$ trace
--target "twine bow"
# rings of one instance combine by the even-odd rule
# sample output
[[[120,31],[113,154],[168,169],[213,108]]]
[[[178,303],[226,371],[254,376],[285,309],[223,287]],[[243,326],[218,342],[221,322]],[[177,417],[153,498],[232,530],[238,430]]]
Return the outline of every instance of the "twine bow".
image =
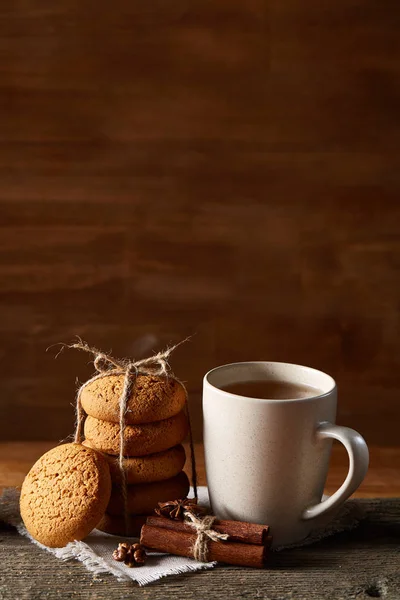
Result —
[[[216,519],[216,517],[212,515],[208,515],[201,518],[198,517],[191,512],[187,511],[185,513],[185,519],[188,525],[192,526],[195,530],[197,534],[197,537],[192,550],[194,559],[201,562],[208,562],[208,544],[210,540],[217,542],[225,541],[229,539],[229,534],[223,534],[215,531],[212,527]]]
[[[94,364],[97,374],[83,384],[78,390],[76,404],[76,425],[74,441],[80,444],[82,437],[82,432],[85,415],[81,402],[81,394],[84,387],[96,380],[112,375],[124,375],[124,382],[120,402],[119,422],[120,428],[120,438],[118,462],[121,476],[121,486],[124,508],[124,514],[126,533],[129,534],[129,515],[126,474],[124,466],[125,446],[125,436],[127,404],[134,390],[137,375],[141,374],[170,377],[181,383],[172,373],[168,361],[170,355],[180,344],[184,343],[186,339],[171,347],[152,356],[136,361],[116,359],[110,355],[100,351],[94,347],[90,347],[87,343],[78,338],[79,342],[66,346],[69,348],[78,349],[94,355]],[[186,387],[183,386],[186,396],[185,408],[188,419],[191,458],[192,478],[192,484],[195,498],[197,498],[197,479],[194,448]]]
[[[180,345],[186,341],[186,339],[167,349],[152,356],[136,361],[117,359],[99,350],[94,347],[90,347],[86,342],[80,340],[76,343],[66,346],[69,348],[82,350],[95,355],[94,363],[94,367],[99,374],[107,373],[108,376],[111,372],[125,373],[129,369],[134,370],[136,374],[140,373],[157,376],[167,375],[171,373],[168,361],[170,354]],[[99,377],[95,375],[94,379]]]

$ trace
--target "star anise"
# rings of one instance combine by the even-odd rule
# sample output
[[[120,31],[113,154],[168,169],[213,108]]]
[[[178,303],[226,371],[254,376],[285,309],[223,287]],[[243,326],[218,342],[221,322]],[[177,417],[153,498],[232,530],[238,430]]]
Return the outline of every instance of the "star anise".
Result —
[[[186,498],[184,499],[180,499],[158,503],[158,508],[155,509],[156,514],[174,520],[183,520],[185,512],[189,512],[197,516],[207,513],[207,508],[197,505],[197,498],[191,499]]]

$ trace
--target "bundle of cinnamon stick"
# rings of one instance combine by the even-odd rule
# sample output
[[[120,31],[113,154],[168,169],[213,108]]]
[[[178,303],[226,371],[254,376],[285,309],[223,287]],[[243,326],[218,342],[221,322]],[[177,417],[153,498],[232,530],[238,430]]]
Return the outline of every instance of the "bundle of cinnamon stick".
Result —
[[[215,541],[210,539],[207,544],[207,560],[242,566],[260,568],[264,566],[267,552],[271,545],[272,538],[269,534],[269,526],[244,522],[225,520],[215,520],[212,526],[213,530],[220,534],[225,534],[228,539]],[[140,543],[150,550],[168,553],[181,556],[194,557],[194,548],[197,538],[197,532],[189,522],[181,520],[174,520],[161,516],[149,516],[141,531]]]

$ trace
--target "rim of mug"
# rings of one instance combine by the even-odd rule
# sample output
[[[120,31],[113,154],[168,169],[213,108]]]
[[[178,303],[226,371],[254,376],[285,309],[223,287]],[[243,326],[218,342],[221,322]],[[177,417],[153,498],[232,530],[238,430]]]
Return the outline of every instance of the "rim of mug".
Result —
[[[204,376],[203,383],[209,386],[223,395],[233,396],[237,398],[247,399],[262,402],[280,402],[284,403],[291,402],[305,402],[323,398],[332,394],[337,388],[337,384],[333,377],[321,370],[308,366],[295,363],[289,363],[281,361],[241,361],[239,362],[229,363],[215,367],[207,372]],[[209,377],[217,371],[241,365],[256,365],[254,364],[281,365],[285,365],[291,367],[296,367],[322,375],[330,380],[331,386],[328,390],[316,395],[309,396],[301,398],[274,399],[270,398],[258,398],[250,396],[245,396],[227,391],[216,386],[210,382]]]

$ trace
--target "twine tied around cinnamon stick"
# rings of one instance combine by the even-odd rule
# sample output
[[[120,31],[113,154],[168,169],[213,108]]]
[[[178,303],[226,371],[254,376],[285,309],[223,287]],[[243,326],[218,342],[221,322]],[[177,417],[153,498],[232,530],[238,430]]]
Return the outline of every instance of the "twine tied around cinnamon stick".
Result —
[[[87,381],[78,389],[76,401],[76,425],[74,441],[79,444],[82,439],[82,432],[85,415],[81,402],[81,393],[84,387],[95,380],[112,375],[124,375],[124,383],[120,401],[119,423],[120,429],[120,438],[118,462],[121,478],[121,488],[123,500],[126,533],[129,534],[129,516],[126,474],[124,466],[125,454],[125,441],[124,436],[126,425],[127,404],[134,390],[136,379],[139,374],[170,377],[181,383],[173,374],[168,362],[169,356],[178,346],[186,341],[185,340],[152,356],[137,361],[126,359],[117,359],[95,348],[78,338],[78,342],[67,346],[68,348],[77,349],[90,353],[94,356],[94,366],[97,372],[92,378]],[[191,423],[188,402],[188,394],[184,385],[186,398],[185,407],[188,420],[191,461],[191,470],[192,484],[195,498],[197,498],[197,478],[194,448]]]
[[[188,511],[186,511],[184,516],[187,523],[189,525],[196,531],[197,536],[192,549],[194,559],[201,562],[208,562],[208,542],[211,540],[217,542],[225,541],[229,539],[229,535],[217,532],[212,527],[216,519],[216,517],[212,515],[207,515],[203,517],[199,517]]]

